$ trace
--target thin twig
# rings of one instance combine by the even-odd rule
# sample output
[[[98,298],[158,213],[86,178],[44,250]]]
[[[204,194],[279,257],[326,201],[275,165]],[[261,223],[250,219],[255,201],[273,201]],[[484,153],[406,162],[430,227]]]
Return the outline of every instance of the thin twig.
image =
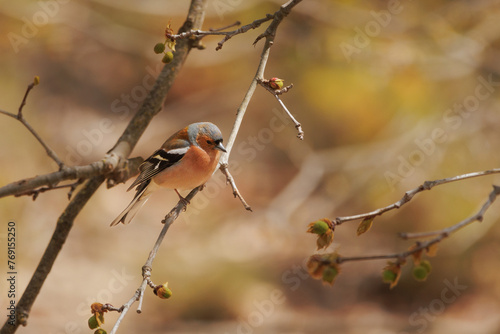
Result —
[[[261,24],[266,22],[274,18],[274,15],[268,14],[267,13],[265,18],[263,18],[255,20],[251,23],[241,27],[238,29],[234,31],[227,33],[223,39],[219,42],[216,48],[216,51],[221,50],[223,46],[225,42],[226,42],[231,38],[239,34],[245,33],[246,32],[251,29],[255,29],[259,27]]]
[[[267,14],[265,18],[260,19],[256,20],[251,23],[241,27],[235,30],[225,32],[221,30],[223,30],[241,24],[239,21],[231,25],[222,28],[216,29],[211,29],[208,31],[196,30],[192,30],[184,32],[177,34],[168,34],[166,37],[172,40],[184,39],[193,36],[200,38],[201,37],[213,35],[221,35],[225,36],[224,39],[219,42],[216,48],[217,51],[221,49],[226,41],[235,36],[246,32],[251,29],[256,29],[263,23],[270,20],[275,16]]]
[[[334,219],[335,225],[340,225],[345,222],[368,218],[370,218],[384,214],[385,212],[400,208],[402,206],[412,200],[415,195],[420,192],[427,190],[431,190],[433,187],[441,185],[466,179],[488,175],[493,174],[500,173],[500,168],[483,171],[470,173],[456,176],[432,181],[426,181],[422,184],[416,188],[411,190],[407,191],[400,200],[392,204],[382,208],[366,213],[350,216],[338,217]]]
[[[26,104],[27,98],[32,89],[38,84],[38,77],[35,77],[35,81],[29,84],[26,91],[18,110],[18,114],[14,114],[6,111],[0,110],[0,113],[11,117],[16,119],[22,123],[30,132],[44,148],[47,154],[50,158],[56,162],[59,167],[59,170],[63,170],[65,166],[63,162],[59,158],[55,152],[47,145],[34,129],[26,120],[23,116],[22,110]]]
[[[85,181],[86,180],[82,178],[76,181],[76,182],[64,185],[54,186],[43,187],[38,189],[30,190],[27,191],[23,193],[16,194],[15,197],[18,197],[26,195],[27,196],[32,196],[33,201],[34,199],[35,201],[39,194],[47,191],[65,188],[70,188],[69,192],[68,193],[68,198],[70,201],[72,194],[78,185],[79,185]]]
[[[120,309],[121,308],[117,308],[112,305],[108,303],[109,304],[105,304],[102,306],[102,310],[108,311],[112,311],[121,312]]]
[[[169,228],[178,217],[181,212],[186,209],[186,201],[180,200],[177,204],[165,217],[163,221],[164,225],[149,255],[147,260],[142,268],[142,275],[143,279],[140,286],[129,300],[120,309],[121,313],[110,333],[111,334],[116,333],[122,320],[134,302],[139,301],[139,304],[137,309],[137,313],[142,313],[142,302],[145,290],[148,285],[152,287],[150,278],[152,269],[152,263],[156,256],[158,250]],[[196,187],[184,198],[189,202],[199,191],[200,187]]]
[[[411,255],[430,247],[431,246],[438,243],[460,229],[476,221],[481,222],[483,221],[484,215],[489,208],[500,194],[500,187],[493,185],[493,189],[490,193],[486,201],[477,213],[449,227],[441,229],[442,230],[432,232],[432,234],[419,234],[422,236],[436,235],[436,237],[424,242],[417,242],[416,247],[404,252],[390,254],[352,257],[346,257],[338,256],[335,261],[340,264],[344,262],[353,261],[375,260],[382,259],[388,259],[392,258],[397,259],[404,259]],[[406,234],[406,239],[416,237],[418,234]]]
[[[269,84],[269,80],[264,80],[260,79],[262,80],[258,80],[259,84],[263,87],[269,92],[277,99],[281,106],[285,111],[294,124],[298,132],[297,137],[301,140],[305,139],[304,138],[304,132],[302,129],[301,125],[295,118],[283,102],[278,96],[289,91],[293,86],[293,84],[285,87],[279,90],[275,90],[270,87]]]
[[[139,288],[128,302],[121,306],[118,310],[119,313],[120,311],[120,315],[114,325],[114,326],[111,331],[110,334],[115,334],[118,329],[123,319],[128,312],[128,311],[133,303],[138,300],[140,293],[140,288]]]
[[[255,40],[253,44],[255,45],[258,41],[264,38],[274,40],[278,26],[281,22],[291,11],[293,7],[303,0],[290,0],[285,4],[280,7],[280,9],[273,14],[273,20],[264,33],[260,34]]]
[[[289,13],[292,7],[301,1],[299,0],[293,0],[281,6],[279,10],[275,14],[266,16],[266,21],[269,19],[273,19],[266,31],[271,30],[272,32],[266,36],[266,41],[263,48],[255,76],[252,80],[248,89],[237,111],[235,122],[226,147],[227,153],[222,156],[221,160],[221,164],[227,164],[229,155],[234,143],[250,101],[260,80],[264,80],[264,73],[270,53],[270,49],[273,44],[275,33],[283,17],[277,19],[276,16],[278,12],[285,12]],[[264,21],[260,23],[266,22]]]
[[[201,37],[212,35],[223,35],[225,36],[218,44],[216,48],[217,51],[221,49],[224,43],[234,36],[244,33],[252,29],[256,29],[269,20],[273,20],[264,33],[260,34],[254,42],[254,45],[261,39],[265,37],[274,40],[277,29],[278,26],[281,22],[291,11],[294,6],[303,0],[292,0],[281,6],[279,10],[273,14],[266,14],[266,17],[256,20],[235,30],[226,32],[220,31],[241,23],[234,24],[223,28],[216,29],[212,29],[208,31],[197,30],[193,30],[177,34],[168,34],[167,37],[173,40],[182,39],[192,36]]]
[[[239,191],[236,185],[233,177],[229,171],[228,168],[228,164],[221,164],[219,168],[221,171],[226,177],[226,182],[230,184],[233,190],[233,194],[235,198],[239,198],[246,210],[251,211],[252,211],[252,209],[247,203]]]
[[[241,22],[239,21],[237,21],[233,23],[226,26],[214,29],[215,28],[210,28],[209,31],[215,32],[224,30],[237,26],[241,25]]]

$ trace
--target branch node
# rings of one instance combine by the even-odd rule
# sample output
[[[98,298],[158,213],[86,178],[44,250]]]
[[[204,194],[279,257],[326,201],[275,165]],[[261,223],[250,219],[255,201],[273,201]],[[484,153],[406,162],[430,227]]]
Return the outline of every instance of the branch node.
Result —
[[[248,205],[239,191],[236,185],[233,177],[229,171],[228,167],[228,163],[221,163],[219,168],[221,171],[226,177],[226,183],[230,184],[232,188],[234,197],[240,199],[240,201],[246,210],[252,212],[252,208]]]

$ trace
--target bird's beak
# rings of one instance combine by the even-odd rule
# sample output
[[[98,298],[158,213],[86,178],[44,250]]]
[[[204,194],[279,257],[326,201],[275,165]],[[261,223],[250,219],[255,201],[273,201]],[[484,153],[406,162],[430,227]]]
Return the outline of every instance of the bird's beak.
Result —
[[[221,142],[219,142],[215,147],[215,149],[219,150],[223,152],[227,153],[226,149],[225,148]]]

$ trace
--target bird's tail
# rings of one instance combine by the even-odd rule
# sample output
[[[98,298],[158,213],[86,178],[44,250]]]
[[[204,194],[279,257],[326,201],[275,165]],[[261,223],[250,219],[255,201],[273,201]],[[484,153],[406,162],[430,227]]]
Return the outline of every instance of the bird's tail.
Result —
[[[139,210],[145,203],[149,198],[152,192],[148,190],[148,183],[144,186],[140,188],[143,188],[138,190],[134,198],[118,217],[114,219],[110,226],[114,226],[120,223],[120,222],[124,224],[129,224]]]

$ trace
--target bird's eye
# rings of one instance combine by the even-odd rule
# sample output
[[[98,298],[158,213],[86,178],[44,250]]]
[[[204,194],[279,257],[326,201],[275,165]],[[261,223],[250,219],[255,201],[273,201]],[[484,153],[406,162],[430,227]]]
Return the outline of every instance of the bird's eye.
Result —
[[[213,145],[214,143],[214,142],[210,140],[205,141],[208,143],[206,144]]]

